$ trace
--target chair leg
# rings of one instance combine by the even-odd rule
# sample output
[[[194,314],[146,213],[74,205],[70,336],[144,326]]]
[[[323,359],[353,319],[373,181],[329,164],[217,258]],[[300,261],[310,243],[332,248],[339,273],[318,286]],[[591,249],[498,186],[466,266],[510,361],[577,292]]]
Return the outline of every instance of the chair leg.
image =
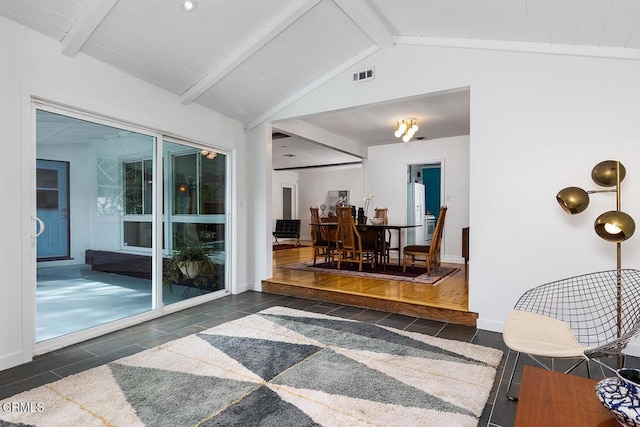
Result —
[[[520,355],[520,352],[516,352],[516,356],[512,370],[508,384],[506,392],[506,397],[511,401],[518,401],[518,398],[510,395],[510,390],[519,359]]]
[[[403,256],[403,272],[406,272],[407,262],[410,264],[410,267],[414,267],[415,265],[415,255],[412,255],[404,253]]]

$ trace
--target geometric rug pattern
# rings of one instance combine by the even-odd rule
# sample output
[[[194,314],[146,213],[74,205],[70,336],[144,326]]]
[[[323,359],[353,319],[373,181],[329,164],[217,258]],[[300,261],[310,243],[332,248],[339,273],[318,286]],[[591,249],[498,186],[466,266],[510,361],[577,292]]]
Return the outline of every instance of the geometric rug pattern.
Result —
[[[343,426],[476,426],[488,398],[503,353],[499,350],[361,322],[281,307],[273,307],[257,313],[54,382],[20,394],[0,402],[0,425],[67,426]]]
[[[402,267],[395,264],[371,267],[369,263],[364,263],[360,272],[358,264],[353,263],[343,263],[338,270],[336,262],[320,263],[313,265],[313,261],[306,261],[304,262],[296,263],[280,266],[280,268],[309,271],[320,273],[324,273],[378,279],[400,281],[430,285],[439,284],[441,281],[459,271],[460,269],[456,267],[450,267],[441,265],[437,271],[432,270],[431,275],[427,274],[427,269],[422,267],[407,267],[406,272],[402,272]]]

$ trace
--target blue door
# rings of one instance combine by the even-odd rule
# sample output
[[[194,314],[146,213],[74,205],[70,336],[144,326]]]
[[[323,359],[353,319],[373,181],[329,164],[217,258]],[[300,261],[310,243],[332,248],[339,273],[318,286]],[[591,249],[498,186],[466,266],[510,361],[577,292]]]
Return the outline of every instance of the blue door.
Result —
[[[426,194],[425,201],[426,208],[437,218],[439,214],[441,201],[441,167],[434,167],[430,168],[423,168],[422,171],[423,183],[425,187]]]
[[[43,222],[44,230],[37,238],[37,257],[39,261],[70,258],[69,209],[69,163],[60,161],[36,160],[36,185],[37,217]]]

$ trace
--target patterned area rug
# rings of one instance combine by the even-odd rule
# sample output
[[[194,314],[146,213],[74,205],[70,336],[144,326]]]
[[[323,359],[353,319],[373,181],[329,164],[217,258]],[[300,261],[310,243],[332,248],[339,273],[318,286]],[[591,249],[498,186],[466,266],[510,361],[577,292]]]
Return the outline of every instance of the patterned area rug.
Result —
[[[459,268],[441,265],[437,272],[432,271],[430,276],[425,268],[419,267],[408,267],[406,272],[402,272],[402,266],[394,265],[387,265],[385,268],[379,267],[372,269],[370,264],[363,264],[363,271],[358,271],[359,265],[352,263],[345,263],[341,265],[341,269],[337,269],[337,263],[318,263],[314,266],[312,261],[298,263],[281,266],[280,268],[293,269],[333,274],[345,275],[378,279],[403,281],[430,285],[434,285],[438,284],[446,278],[459,271]]]
[[[0,425],[69,426],[212,426],[216,425],[259,426],[476,426],[488,398],[502,354],[499,350],[340,318],[279,307],[274,307],[263,311],[107,364],[12,397],[1,402]]]

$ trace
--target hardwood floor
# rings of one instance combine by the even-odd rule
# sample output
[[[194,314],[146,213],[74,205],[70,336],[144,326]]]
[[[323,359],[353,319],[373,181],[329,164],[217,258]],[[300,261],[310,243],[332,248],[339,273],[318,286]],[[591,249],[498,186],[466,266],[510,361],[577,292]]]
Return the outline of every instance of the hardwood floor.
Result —
[[[450,265],[461,269],[435,286],[390,280],[373,279],[278,268],[284,265],[301,262],[313,259],[313,247],[302,247],[273,252],[273,277],[262,282],[262,291],[271,293],[294,296],[385,311],[476,327],[477,314],[468,311],[468,285],[463,265]]]

